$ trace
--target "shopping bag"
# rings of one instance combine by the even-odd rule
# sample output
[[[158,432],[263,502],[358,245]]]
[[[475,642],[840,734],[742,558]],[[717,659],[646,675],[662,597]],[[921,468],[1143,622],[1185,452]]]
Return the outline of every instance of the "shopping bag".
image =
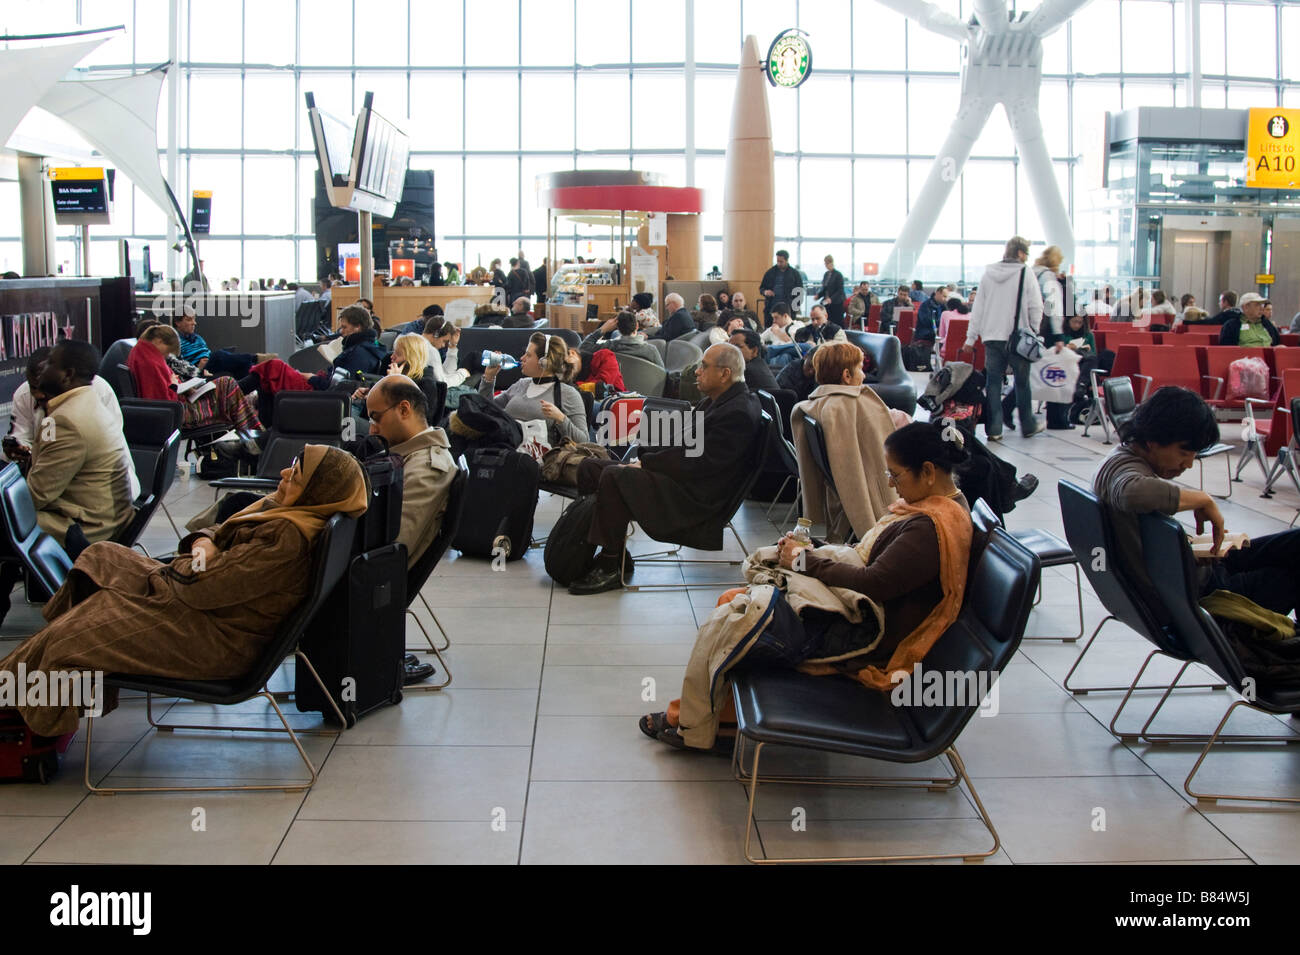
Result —
[[[1030,370],[1031,391],[1033,400],[1068,404],[1073,401],[1079,373],[1079,357],[1077,353],[1067,348],[1058,353],[1053,350],[1046,350],[1041,358],[1032,364]]]

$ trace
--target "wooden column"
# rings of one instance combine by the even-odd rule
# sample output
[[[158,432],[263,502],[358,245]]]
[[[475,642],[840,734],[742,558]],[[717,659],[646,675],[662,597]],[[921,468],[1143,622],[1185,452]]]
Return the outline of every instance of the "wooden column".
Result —
[[[739,290],[745,294],[750,307],[762,315],[762,298],[758,290],[762,275],[773,264],[774,236],[774,157],[767,97],[767,88],[756,38],[751,35],[745,39],[738,71],[726,160],[723,236],[723,278],[732,292]]]
[[[699,215],[692,213],[668,213],[667,226],[669,257],[666,270],[677,280],[696,281],[703,279],[701,264],[702,248],[702,233]]]

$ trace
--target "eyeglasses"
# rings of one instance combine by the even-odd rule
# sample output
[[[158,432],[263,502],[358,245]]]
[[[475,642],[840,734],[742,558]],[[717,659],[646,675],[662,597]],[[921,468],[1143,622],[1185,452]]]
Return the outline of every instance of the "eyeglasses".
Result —
[[[378,424],[386,412],[393,409],[397,405],[390,405],[390,406],[377,412],[368,412],[368,419],[374,424]]]
[[[888,479],[896,483],[899,479],[899,475],[891,470],[886,468],[885,474]]]

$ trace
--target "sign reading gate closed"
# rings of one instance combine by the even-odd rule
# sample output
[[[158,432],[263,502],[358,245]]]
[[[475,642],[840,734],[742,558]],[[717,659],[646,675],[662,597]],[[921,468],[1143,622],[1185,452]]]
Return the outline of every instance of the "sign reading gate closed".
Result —
[[[1251,108],[1249,112],[1246,155],[1247,175],[1245,185],[1256,188],[1300,188],[1300,109],[1264,108]]]

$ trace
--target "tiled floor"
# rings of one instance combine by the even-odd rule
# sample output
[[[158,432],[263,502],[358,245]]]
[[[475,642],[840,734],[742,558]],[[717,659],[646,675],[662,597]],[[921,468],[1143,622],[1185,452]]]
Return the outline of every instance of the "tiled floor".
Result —
[[[82,785],[83,733],[53,784],[0,786],[0,862],[310,863],[741,862],[747,794],[720,758],[670,750],[641,736],[635,718],[676,696],[696,631],[723,585],[683,594],[608,594],[578,599],[550,583],[538,549],[498,574],[483,561],[450,556],[424,591],[450,636],[454,683],[446,692],[408,694],[401,705],[376,712],[342,735],[303,737],[322,774],[309,794],[274,792],[94,797]],[[973,719],[960,740],[961,753],[1003,841],[992,863],[1073,862],[1294,862],[1300,859],[1300,812],[1261,804],[1198,808],[1181,787],[1199,747],[1123,745],[1105,731],[1120,694],[1070,695],[1060,684],[1079,652],[1078,644],[1026,642],[1001,680],[998,715]],[[905,793],[774,785],[761,790],[756,804],[760,849],[773,856],[927,851],[938,844],[981,850],[987,840],[968,792]],[[94,776],[126,781],[290,780],[302,767],[288,743],[247,734],[150,732],[141,702],[127,702],[95,728]],[[1077,431],[1008,439],[994,450],[1041,481],[1040,491],[1009,515],[1009,526],[1062,532],[1054,484],[1062,476],[1087,482],[1109,448]],[[1300,748],[1256,746],[1214,755],[1204,770],[1204,782],[1300,793]],[[1300,500],[1285,486],[1272,501],[1260,499],[1261,475],[1252,465],[1223,508],[1230,529],[1260,534],[1285,528]],[[1127,683],[1147,649],[1136,633],[1109,624],[1080,676],[1087,683]],[[1069,634],[1077,625],[1072,574],[1048,571],[1043,605],[1030,617],[1030,634]],[[1169,703],[1159,725],[1183,733],[1213,726],[1229,702],[1224,692],[1188,691]],[[178,524],[211,501],[211,491],[199,480],[181,477],[167,500]],[[788,752],[771,756],[773,769],[865,773],[848,760]],[[185,705],[188,717],[268,726],[265,704],[252,702],[231,710]],[[0,628],[0,654],[41,624],[38,609],[19,604]],[[747,544],[768,543],[781,531],[748,502],[737,521]],[[1240,731],[1300,732],[1296,722],[1242,713]],[[176,539],[161,513],[144,541],[151,551],[168,549]],[[559,502],[543,494],[536,533],[543,536],[559,512]],[[1140,725],[1155,696],[1137,697],[1123,724]],[[1085,615],[1089,633],[1104,613],[1085,583]],[[1206,466],[1211,491],[1225,486],[1221,459]],[[641,579],[682,579],[680,570],[642,568]],[[936,766],[871,768],[896,775],[942,771]],[[289,707],[295,726],[320,725]],[[714,568],[691,578],[725,580]]]

